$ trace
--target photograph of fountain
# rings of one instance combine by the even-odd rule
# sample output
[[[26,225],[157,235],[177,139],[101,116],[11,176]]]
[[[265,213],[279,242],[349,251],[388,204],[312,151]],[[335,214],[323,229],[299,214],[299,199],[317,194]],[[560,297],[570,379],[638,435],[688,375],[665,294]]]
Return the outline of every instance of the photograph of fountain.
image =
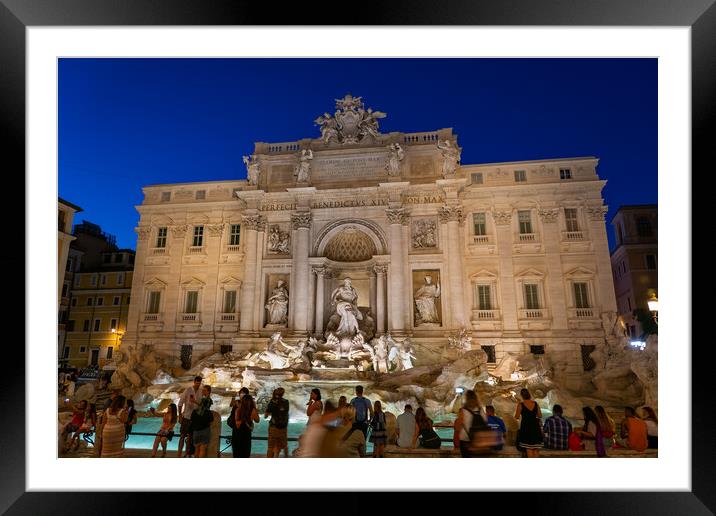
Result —
[[[60,59],[60,217],[58,451],[59,457],[495,457],[657,457],[658,381],[656,147],[656,59],[140,59]],[[95,223],[71,224],[78,212]]]

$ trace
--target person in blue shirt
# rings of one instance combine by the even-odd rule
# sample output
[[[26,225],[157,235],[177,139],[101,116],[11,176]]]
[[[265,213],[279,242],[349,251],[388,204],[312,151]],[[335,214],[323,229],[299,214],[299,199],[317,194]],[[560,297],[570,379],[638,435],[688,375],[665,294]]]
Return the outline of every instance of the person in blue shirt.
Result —
[[[487,425],[495,431],[499,433],[500,437],[500,442],[492,449],[498,450],[502,450],[504,445],[505,437],[507,430],[504,422],[502,419],[495,415],[495,411],[494,406],[488,405],[486,406],[487,422],[486,420]]]
[[[373,409],[370,399],[363,397],[363,387],[359,385],[355,387],[356,396],[350,401],[350,405],[355,409],[355,415],[353,424],[353,428],[361,430],[365,437],[367,437],[368,423],[373,417]]]

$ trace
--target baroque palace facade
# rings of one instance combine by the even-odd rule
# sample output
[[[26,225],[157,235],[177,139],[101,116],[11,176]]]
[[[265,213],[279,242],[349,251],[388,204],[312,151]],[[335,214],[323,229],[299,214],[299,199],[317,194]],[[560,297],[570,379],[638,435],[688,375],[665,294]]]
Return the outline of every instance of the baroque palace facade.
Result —
[[[439,358],[449,336],[467,328],[474,346],[483,346],[493,364],[509,352],[568,356],[567,374],[576,381],[588,365],[587,353],[606,341],[604,321],[615,320],[616,306],[601,192],[606,182],[596,175],[597,158],[590,157],[489,164],[461,164],[457,136],[449,129],[418,133],[379,133],[377,120],[386,114],[365,108],[361,99],[348,96],[336,101],[335,114],[318,117],[322,137],[283,143],[256,143],[253,156],[245,158],[247,180],[145,186],[139,221],[137,252],[125,344],[148,344],[187,367],[196,359],[217,351],[265,349],[267,338],[279,330],[287,342],[313,336],[321,339],[337,325],[335,291],[348,277],[358,296],[360,327],[369,336],[390,332],[393,337],[410,337],[420,366]]]

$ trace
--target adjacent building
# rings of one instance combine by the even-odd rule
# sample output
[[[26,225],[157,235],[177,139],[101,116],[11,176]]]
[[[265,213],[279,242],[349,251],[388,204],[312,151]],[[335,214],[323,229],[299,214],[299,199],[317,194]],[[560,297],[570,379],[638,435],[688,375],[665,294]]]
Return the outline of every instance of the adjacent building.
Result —
[[[587,355],[606,340],[602,320],[617,317],[601,191],[606,183],[597,176],[598,158],[583,157],[485,164],[463,164],[457,137],[450,128],[418,133],[379,133],[376,119],[386,115],[366,108],[360,98],[348,96],[337,101],[335,114],[319,118],[322,137],[275,143],[257,142],[252,157],[244,157],[248,179],[145,186],[139,212],[137,254],[125,342],[147,343],[186,367],[205,355],[219,351],[263,348],[270,334],[279,330],[287,341],[323,336],[337,322],[335,291],[348,278],[357,293],[361,328],[369,335],[388,333],[411,338],[421,366],[437,359],[447,344],[447,337],[466,327],[475,346],[482,346],[493,365],[507,353],[559,354],[566,363],[566,375],[576,383],[591,365]]]
[[[58,355],[61,355],[61,347],[65,337],[65,326],[67,319],[67,313],[69,305],[69,292],[72,279],[67,277],[72,265],[73,260],[70,245],[75,238],[72,234],[72,225],[75,213],[83,211],[81,208],[58,197]]]
[[[647,205],[629,205],[621,206],[612,218],[611,223],[614,230],[616,246],[611,255],[612,271],[618,311],[622,317],[631,337],[636,339],[645,332],[634,312],[639,310],[649,313],[647,302],[653,296],[658,298],[658,207],[654,204]]]
[[[66,314],[65,334],[61,342],[60,361],[71,366],[80,367],[95,365],[101,368],[109,366],[120,345],[126,328],[135,255],[132,249],[119,249],[116,245],[114,236],[103,232],[98,225],[84,221],[74,227],[75,241],[71,244],[67,278],[71,282],[68,292],[68,308]]]

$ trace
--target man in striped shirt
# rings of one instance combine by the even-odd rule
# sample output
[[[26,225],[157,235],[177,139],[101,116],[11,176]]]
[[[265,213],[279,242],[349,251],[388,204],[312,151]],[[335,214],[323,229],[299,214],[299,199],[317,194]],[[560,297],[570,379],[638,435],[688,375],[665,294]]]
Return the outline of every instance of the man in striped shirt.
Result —
[[[563,410],[559,404],[555,404],[552,409],[553,415],[546,420],[544,426],[544,447],[548,449],[564,450],[568,450],[568,438],[572,428],[571,423],[562,416]]]

